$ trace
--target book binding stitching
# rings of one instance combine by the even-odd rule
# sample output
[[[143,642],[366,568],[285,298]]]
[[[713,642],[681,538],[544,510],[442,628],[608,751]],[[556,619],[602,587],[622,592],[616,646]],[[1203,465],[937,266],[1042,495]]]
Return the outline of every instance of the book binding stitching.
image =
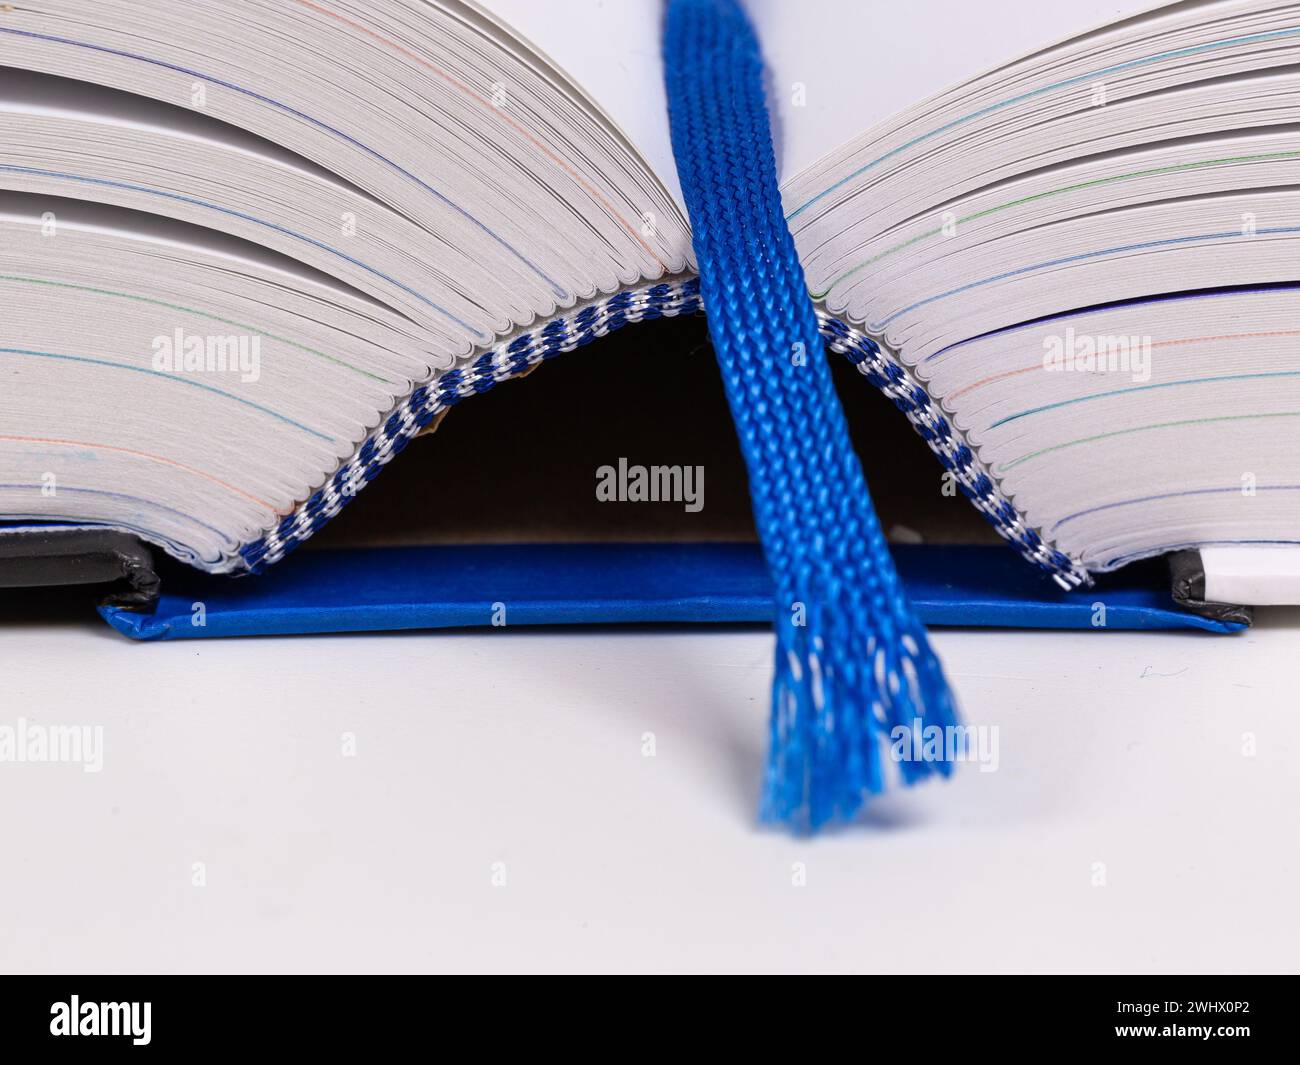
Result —
[[[628,323],[700,311],[699,280],[692,278],[618,292],[514,337],[415,389],[335,472],[324,485],[263,536],[243,546],[216,569],[227,572],[259,572],[283,558],[322,528],[439,414],[467,398],[520,375],[544,361],[584,345]],[[990,524],[1030,562],[1068,589],[1091,583],[1083,565],[1045,540],[1024,518],[923,387],[900,362],[866,334],[819,308],[818,327],[832,350],[844,356],[900,409],[955,480],[958,487]]]

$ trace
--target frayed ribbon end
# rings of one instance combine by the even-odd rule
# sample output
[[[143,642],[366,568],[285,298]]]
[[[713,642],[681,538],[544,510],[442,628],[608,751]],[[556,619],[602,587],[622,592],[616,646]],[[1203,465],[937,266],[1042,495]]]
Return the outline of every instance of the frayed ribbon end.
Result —
[[[800,832],[812,832],[830,822],[854,820],[869,797],[884,791],[892,776],[909,785],[936,774],[947,778],[960,754],[949,741],[958,723],[951,693],[922,627],[914,623],[904,633],[876,631],[848,640],[843,632],[828,640],[812,624],[800,626],[788,621],[778,625],[770,741],[760,816],[764,822],[784,825]]]

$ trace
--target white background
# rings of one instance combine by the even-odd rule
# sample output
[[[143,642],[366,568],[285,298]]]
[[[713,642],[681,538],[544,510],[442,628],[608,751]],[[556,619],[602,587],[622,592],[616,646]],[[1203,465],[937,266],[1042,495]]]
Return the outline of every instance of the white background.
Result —
[[[94,619],[0,624],[1,720],[104,726],[104,770],[94,775],[70,765],[0,765],[0,805],[6,811],[0,897],[0,966],[9,971],[727,970],[1224,972],[1294,970],[1300,941],[1295,919],[1300,701],[1296,680],[1300,611],[1272,610],[1252,633],[1230,638],[1188,634],[941,632],[935,637],[970,723],[998,727],[1000,768],[883,797],[863,824],[806,840],[755,827],[755,809],[765,741],[771,637],[756,629],[533,630],[132,644]],[[356,734],[356,757],[342,757],[343,733]],[[655,733],[656,757],[641,756],[643,733]],[[205,863],[206,887],[192,885],[194,862]],[[1257,754],[1243,756],[1243,733],[1254,733]],[[794,887],[794,863],[804,863],[807,886]],[[491,884],[496,862],[504,862],[505,887]],[[1106,886],[1092,886],[1101,861]]]

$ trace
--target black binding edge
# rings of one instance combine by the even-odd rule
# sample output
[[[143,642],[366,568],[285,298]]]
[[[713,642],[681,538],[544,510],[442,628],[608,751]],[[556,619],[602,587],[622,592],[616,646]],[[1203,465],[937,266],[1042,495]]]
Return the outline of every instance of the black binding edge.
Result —
[[[1198,615],[1216,620],[1250,626],[1253,622],[1253,609],[1247,606],[1209,602],[1205,600],[1206,581],[1203,562],[1199,551],[1193,549],[1170,554],[1169,559],[1173,601],[1180,607]]]
[[[105,597],[105,605],[144,610],[152,608],[159,598],[161,582],[155,569],[152,553],[146,545],[130,534],[104,529],[50,527],[15,530],[0,536],[0,586],[9,588],[112,583],[125,580],[127,586]]]

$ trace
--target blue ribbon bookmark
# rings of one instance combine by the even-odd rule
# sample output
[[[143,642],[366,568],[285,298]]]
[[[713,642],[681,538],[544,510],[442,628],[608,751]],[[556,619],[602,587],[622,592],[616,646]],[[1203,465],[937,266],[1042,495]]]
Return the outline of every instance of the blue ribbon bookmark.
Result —
[[[671,0],[666,17],[664,52],[673,148],[692,228],[711,337],[747,467],[754,514],[776,591],[776,655],[770,746],[761,811],[763,819],[809,830],[835,818],[852,819],[867,795],[883,790],[889,751],[906,752],[892,761],[905,783],[951,770],[947,744],[923,741],[956,722],[953,702],[939,664],[897,576],[836,396],[805,277],[783,214],[763,85],[763,61],[754,30],[736,0]]]

